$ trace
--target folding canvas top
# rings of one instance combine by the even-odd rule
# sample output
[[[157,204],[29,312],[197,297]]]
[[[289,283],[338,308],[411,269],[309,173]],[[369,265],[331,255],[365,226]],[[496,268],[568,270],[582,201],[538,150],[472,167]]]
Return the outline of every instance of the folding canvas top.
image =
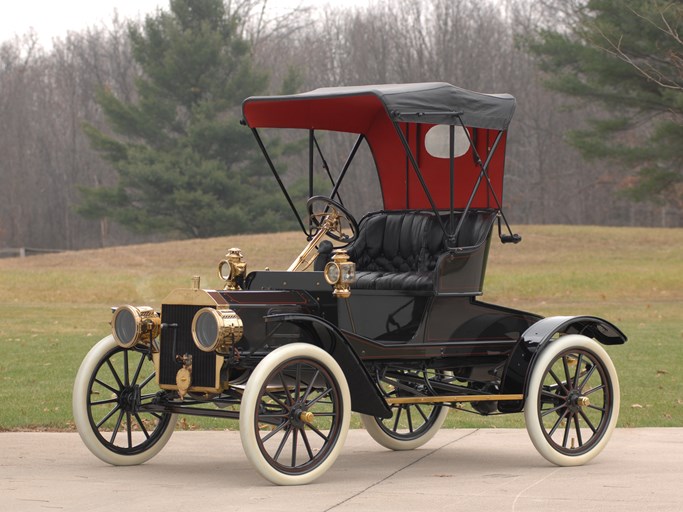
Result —
[[[381,113],[394,120],[430,124],[460,124],[460,119],[467,127],[506,130],[514,112],[516,103],[514,97],[507,94],[484,94],[463,89],[447,83],[431,83],[397,84],[322,88],[305,93],[286,96],[252,97],[244,101],[243,108],[244,119],[250,127],[301,128],[353,132],[367,135],[376,116]],[[459,119],[453,116],[454,111],[462,114]]]
[[[360,134],[364,136],[374,157],[386,210],[435,208],[439,209],[460,208],[496,208],[493,192],[502,202],[505,133],[515,109],[515,98],[507,94],[485,94],[466,90],[447,83],[396,84],[322,88],[305,93],[285,96],[249,97],[242,104],[244,122],[251,128],[293,128],[309,130],[326,130]],[[481,176],[481,163],[486,163],[491,186],[476,186]],[[431,203],[420,178],[433,198]],[[421,171],[415,173],[411,157]],[[452,150],[454,173],[450,174]],[[474,196],[470,202],[470,194],[476,189]]]

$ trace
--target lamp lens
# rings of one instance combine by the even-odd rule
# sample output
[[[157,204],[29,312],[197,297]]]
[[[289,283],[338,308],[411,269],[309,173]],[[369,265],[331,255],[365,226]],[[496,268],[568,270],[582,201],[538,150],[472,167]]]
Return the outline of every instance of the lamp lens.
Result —
[[[231,276],[231,266],[229,262],[225,260],[224,260],[220,262],[219,267],[219,272],[220,276],[222,279],[227,281]]]
[[[204,311],[198,314],[195,326],[196,338],[199,343],[207,350],[214,350],[218,335],[218,325],[215,316],[209,311]]]
[[[325,271],[325,276],[328,283],[333,284],[338,283],[340,275],[340,271],[339,266],[333,263],[331,263],[326,266]]]
[[[133,343],[135,339],[137,329],[136,328],[136,322],[133,313],[128,309],[120,309],[117,314],[115,320],[115,330],[117,338],[125,345],[129,345]]]

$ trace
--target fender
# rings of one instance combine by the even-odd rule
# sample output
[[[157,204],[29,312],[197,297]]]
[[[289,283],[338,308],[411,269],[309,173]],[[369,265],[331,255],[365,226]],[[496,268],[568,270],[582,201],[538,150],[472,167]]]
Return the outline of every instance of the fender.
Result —
[[[509,357],[502,376],[500,393],[505,394],[526,394],[530,371],[537,356],[551,341],[556,334],[580,334],[595,339],[605,345],[624,344],[627,340],[626,335],[613,324],[601,318],[589,316],[555,316],[542,319],[530,326],[521,336]],[[520,412],[523,408],[523,401],[499,402],[499,410],[506,413],[511,412]]]
[[[352,411],[383,418],[390,418],[392,413],[377,387],[372,380],[368,372],[344,335],[335,325],[319,317],[302,313],[284,313],[265,316],[265,322],[286,322],[294,324],[311,335],[312,339],[318,340],[322,348],[329,353],[337,361],[347,378],[352,404]]]

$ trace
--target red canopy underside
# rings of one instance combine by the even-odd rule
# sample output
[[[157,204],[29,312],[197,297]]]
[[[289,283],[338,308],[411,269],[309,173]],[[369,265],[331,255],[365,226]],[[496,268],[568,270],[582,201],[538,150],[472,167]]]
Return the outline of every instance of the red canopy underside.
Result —
[[[271,99],[261,99],[251,102],[247,100],[243,106],[243,114],[248,125],[253,128],[291,128],[311,130],[325,130],[364,134],[375,160],[383,197],[385,210],[418,209],[429,209],[431,205],[407,156],[400,138],[382,102],[372,94],[362,95],[322,98],[299,98],[295,100]],[[425,146],[425,135],[434,124],[403,122],[398,125],[408,141],[412,152],[416,159],[425,182],[437,208],[444,211],[450,208],[450,162],[448,158],[438,158],[429,154]],[[464,209],[480,175],[480,168],[474,161],[472,148],[454,160],[453,206],[457,209]],[[488,173],[498,200],[502,202],[505,138],[504,132],[488,167]],[[468,131],[482,160],[486,161],[500,130],[468,127]],[[472,208],[497,208],[496,201],[483,178],[471,205]]]

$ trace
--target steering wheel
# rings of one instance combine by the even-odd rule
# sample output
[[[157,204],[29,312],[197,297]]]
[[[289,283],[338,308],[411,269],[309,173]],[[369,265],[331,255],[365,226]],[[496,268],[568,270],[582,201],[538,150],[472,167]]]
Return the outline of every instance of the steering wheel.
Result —
[[[335,201],[325,196],[312,196],[307,202],[307,210],[311,224],[317,228],[316,233],[320,230],[326,230],[325,234],[333,240],[347,244],[353,242],[356,238],[359,230],[358,225],[354,217],[341,205]]]

